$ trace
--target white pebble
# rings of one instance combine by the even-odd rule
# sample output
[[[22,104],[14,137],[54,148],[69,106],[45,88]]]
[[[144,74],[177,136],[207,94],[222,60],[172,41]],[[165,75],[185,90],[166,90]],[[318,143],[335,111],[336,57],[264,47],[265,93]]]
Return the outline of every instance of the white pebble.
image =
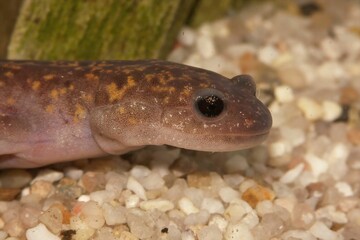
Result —
[[[7,238],[8,234],[4,231],[0,230],[0,240],[3,240]]]
[[[204,198],[201,205],[201,209],[203,209],[207,210],[210,214],[217,213],[221,214],[224,213],[224,207],[221,201],[214,198]]]
[[[301,230],[289,230],[281,235],[281,239],[286,240],[300,239],[303,240],[317,240],[310,232]]]
[[[198,235],[199,235],[198,239],[201,240],[222,240],[222,234],[218,227],[214,225],[210,225],[212,226],[206,226],[201,229]]]
[[[164,186],[165,182],[158,173],[154,172],[152,172],[141,181],[145,189],[149,190],[158,189]]]
[[[52,233],[46,228],[44,224],[41,223],[36,226],[27,230],[26,232],[26,236],[27,240],[37,240],[41,239],[52,240],[60,240],[60,238]]]
[[[228,227],[228,222],[223,216],[219,215],[212,215],[212,216],[209,221],[209,225],[215,225],[219,228],[221,232],[225,232],[227,225]]]
[[[150,200],[144,201],[140,203],[140,208],[147,211],[150,210],[158,210],[164,212],[174,209],[174,204],[170,201],[163,199],[153,199],[155,200]]]
[[[313,224],[314,225],[310,228],[310,232],[316,237],[322,240],[337,240],[338,238],[336,233],[328,228],[325,224],[319,221],[318,221]]]
[[[335,187],[338,191],[339,192],[345,197],[349,197],[354,195],[354,192],[351,186],[352,185],[350,185],[346,182],[337,182],[335,185]]]
[[[267,64],[271,65],[274,60],[279,56],[279,52],[278,51],[275,47],[271,45],[266,45],[268,46],[262,47],[262,48],[258,50],[258,57],[260,61],[266,64]]]
[[[282,85],[281,86],[277,86],[274,90],[275,96],[277,100],[281,103],[288,103],[293,101],[294,99],[294,94],[292,88],[290,86]]]
[[[269,149],[269,155],[274,158],[283,156],[287,151],[288,147],[288,144],[284,141],[279,140],[279,141],[274,142],[270,143],[268,147]]]
[[[252,210],[252,209],[248,204],[248,203],[242,200],[237,200],[239,201],[233,202],[227,207],[225,211],[224,216],[232,222],[237,222],[241,220],[244,216]]]
[[[133,194],[125,198],[125,204],[126,208],[133,208],[138,206],[140,201],[140,199],[138,195]]]
[[[323,109],[321,105],[315,101],[309,98],[305,97],[301,97],[297,102],[297,105],[298,107],[302,112],[308,120],[316,120],[320,119],[323,115]]]
[[[224,235],[224,239],[227,240],[253,240],[254,238],[252,234],[247,225],[240,223],[239,224],[231,225],[229,225]]]
[[[90,193],[90,198],[91,200],[96,202],[100,205],[103,205],[105,202],[109,202],[116,198],[116,193],[114,192],[103,190],[99,190],[101,191],[98,191]]]
[[[107,225],[111,226],[113,225],[122,224],[126,223],[126,208],[125,208],[122,206],[112,206],[111,204],[107,203],[106,202],[103,206],[103,212],[105,220]]]
[[[234,200],[234,199],[238,199],[240,196],[239,192],[234,190],[233,188],[229,187],[224,187],[219,190],[219,195],[222,201],[225,201],[223,202],[228,203]]]
[[[200,210],[199,212],[190,214],[189,215],[185,217],[184,222],[185,225],[189,226],[204,225],[208,222],[210,215],[206,210]]]
[[[320,176],[321,174],[326,172],[329,166],[327,162],[312,153],[306,153],[304,157],[306,162],[310,165],[311,169],[313,174],[316,178]]]
[[[53,170],[47,169],[46,169],[42,171],[31,181],[32,185],[35,182],[41,180],[52,183],[58,181],[64,177],[64,174],[61,172]]]
[[[209,58],[215,55],[216,52],[215,45],[212,38],[209,36],[204,35],[200,35],[196,40],[196,47],[200,55],[204,58]]]
[[[300,163],[295,167],[289,170],[281,177],[279,181],[285,184],[288,184],[294,182],[299,175],[300,175],[303,170],[305,166],[304,163]]]
[[[320,44],[321,48],[326,56],[327,57],[332,60],[335,60],[339,58],[342,54],[341,48],[340,47],[338,43],[333,38],[327,37],[323,39],[322,40]]]
[[[70,168],[65,169],[65,176],[71,179],[75,180],[79,180],[82,176],[84,172],[83,170],[72,167],[68,167]]]
[[[104,225],[105,221],[103,214],[103,211],[97,203],[92,201],[88,201],[90,202],[87,202],[83,205],[82,210],[83,221],[90,227],[95,229],[99,229],[100,228]]]
[[[133,177],[138,179],[143,178],[147,176],[151,173],[151,170],[148,168],[144,166],[140,165],[137,165],[133,167],[130,171],[131,176],[133,176]]]
[[[78,199],[78,201],[83,202],[87,202],[91,200],[90,196],[88,195],[81,195]]]
[[[134,177],[130,176],[128,179],[127,185],[127,189],[128,189],[132,191],[143,200],[147,200],[146,193],[144,188]]]
[[[183,212],[188,215],[190,214],[199,212],[199,210],[191,201],[191,200],[185,197],[182,197],[178,202],[179,209]]]
[[[333,121],[336,119],[340,116],[342,112],[342,108],[341,107],[338,103],[331,101],[323,101],[322,104],[323,110],[323,114],[322,119],[329,122]]]
[[[80,216],[72,216],[70,220],[70,229],[76,230],[76,234],[71,237],[74,239],[79,240],[83,240],[90,239],[93,234],[94,236],[95,231],[94,229],[87,225],[88,224],[84,222]],[[41,237],[40,239],[42,239]]]
[[[244,216],[241,220],[241,223],[246,224],[250,229],[256,226],[259,222],[259,216],[258,218],[256,211],[254,210],[252,210]]]

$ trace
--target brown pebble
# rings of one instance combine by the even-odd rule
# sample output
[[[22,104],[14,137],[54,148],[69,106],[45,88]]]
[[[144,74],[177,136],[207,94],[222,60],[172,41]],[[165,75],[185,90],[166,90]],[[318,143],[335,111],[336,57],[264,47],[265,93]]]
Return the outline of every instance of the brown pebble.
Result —
[[[22,169],[12,169],[4,171],[0,171],[0,184],[2,187],[11,188],[22,188],[27,185],[28,185],[32,178],[31,174],[27,171]]]
[[[257,203],[266,200],[273,200],[275,197],[275,195],[273,191],[267,188],[260,185],[254,185],[246,190],[242,195],[242,199],[247,202],[250,206],[254,208],[256,207]]]
[[[75,199],[82,195],[83,193],[83,188],[79,186],[78,187],[77,181],[69,178],[64,178],[60,180],[61,181],[56,185],[57,193],[64,197],[68,199]]]
[[[30,186],[30,190],[31,194],[37,195],[42,198],[45,198],[55,191],[55,189],[51,182],[46,181],[42,180],[39,180],[35,182]]]
[[[341,89],[340,102],[340,103],[344,105],[350,105],[355,102],[357,102],[360,96],[358,92],[354,88],[350,86],[347,86]]]
[[[87,172],[82,176],[81,180],[86,191],[87,192],[92,192],[102,190],[106,187],[105,186],[106,182],[104,173],[98,172]]]
[[[211,185],[211,178],[212,180],[210,173],[202,173],[198,172],[198,173],[189,174],[187,177],[187,180],[189,187],[194,187],[199,188],[210,187]]]
[[[14,200],[19,193],[20,193],[21,189],[19,188],[0,188],[0,201],[10,201]]]
[[[360,128],[356,127],[355,127],[348,129],[347,135],[348,139],[351,143],[359,146],[360,144]]]

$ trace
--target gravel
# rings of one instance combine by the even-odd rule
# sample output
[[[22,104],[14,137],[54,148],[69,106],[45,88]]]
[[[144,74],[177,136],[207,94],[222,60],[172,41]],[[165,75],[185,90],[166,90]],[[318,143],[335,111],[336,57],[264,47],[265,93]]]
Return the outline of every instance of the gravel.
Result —
[[[114,156],[55,165],[33,170],[4,170],[0,177],[0,240],[40,239],[111,240],[161,239],[184,240],[202,240],[233,239],[256,240],[279,239],[292,240],[296,239],[353,240],[360,239],[360,12],[359,2],[331,0],[327,1],[287,1],[279,5],[269,3],[250,6],[238,14],[192,29],[187,27],[179,34],[178,43],[168,59],[208,69],[230,77],[241,73],[253,75],[257,82],[259,98],[270,107],[273,117],[273,128],[267,141],[258,147],[241,151],[226,153],[208,153],[177,149],[169,147],[148,147],[124,156]]]

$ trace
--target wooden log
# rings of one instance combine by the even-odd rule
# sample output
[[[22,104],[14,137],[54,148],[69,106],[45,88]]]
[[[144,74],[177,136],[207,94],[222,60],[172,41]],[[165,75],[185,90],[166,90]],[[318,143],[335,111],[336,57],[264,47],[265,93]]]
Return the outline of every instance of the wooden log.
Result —
[[[69,60],[96,59],[126,59],[149,58],[161,58],[165,56],[172,45],[180,28],[184,23],[190,11],[194,4],[195,0],[173,0],[169,1],[155,0],[68,0],[61,1],[56,0],[24,0],[11,40],[8,53],[8,59],[35,59],[52,60],[65,59]]]

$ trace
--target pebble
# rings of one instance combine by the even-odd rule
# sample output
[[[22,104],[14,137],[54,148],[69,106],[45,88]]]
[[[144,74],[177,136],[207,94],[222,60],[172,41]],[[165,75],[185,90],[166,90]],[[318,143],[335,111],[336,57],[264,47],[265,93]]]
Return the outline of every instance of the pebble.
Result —
[[[84,202],[81,213],[82,218],[85,224],[91,228],[95,229],[99,229],[100,228],[104,225],[105,221],[103,214],[103,212],[99,205],[95,202],[93,201],[89,201],[85,203]]]
[[[319,221],[316,221],[311,227],[309,230],[314,236],[321,240],[337,240],[339,239],[336,233],[328,228],[325,224]]]
[[[206,226],[201,229],[198,235],[198,239],[201,240],[222,240],[222,234],[218,227],[214,225],[209,225],[211,226]]]
[[[269,189],[264,187],[260,185],[256,185],[247,189],[242,195],[242,199],[249,203],[250,206],[254,208],[255,208],[259,201],[260,202],[266,200],[272,200],[276,197],[275,196],[274,192]]]
[[[29,184],[32,178],[31,174],[28,171],[20,169],[11,169],[9,170],[0,172],[0,187],[3,188],[20,188],[24,187],[28,184]]]
[[[184,224],[188,226],[204,225],[208,222],[210,215],[208,211],[204,210],[197,211],[199,212],[189,214],[184,220]]]
[[[324,121],[331,122],[339,118],[342,112],[342,108],[338,103],[331,101],[324,101],[322,102],[323,114],[322,118]]]
[[[43,224],[53,233],[57,235],[59,234],[62,229],[63,217],[62,211],[58,208],[56,207],[52,207],[47,210],[39,217],[39,221]]]
[[[26,236],[27,240],[37,240],[41,239],[52,240],[60,240],[60,238],[52,233],[46,228],[44,224],[41,223],[36,226],[27,230],[26,232]]]
[[[111,191],[103,190],[99,190],[101,191],[97,191],[90,193],[90,200],[97,202],[100,206],[104,204],[105,202],[109,202],[115,199],[116,197],[116,193]]]
[[[0,230],[0,240],[5,240],[8,236],[8,234],[4,231]]]
[[[302,97],[297,100],[297,105],[298,107],[302,112],[308,120],[312,121],[317,120],[323,117],[323,109],[321,105],[312,99],[307,97]]]
[[[251,206],[246,202],[242,200],[238,200],[229,204],[229,206],[225,209],[224,216],[231,222],[236,223],[234,222],[239,222],[242,218],[252,210]]]
[[[174,204],[170,201],[163,199],[155,199],[153,200],[149,200],[140,202],[140,208],[144,210],[158,210],[164,212],[174,209]]]
[[[303,170],[304,170],[305,166],[302,162],[295,167],[286,172],[279,180],[281,182],[285,184],[287,184],[291,183],[295,181],[298,176],[299,178],[299,176]]]
[[[51,194],[55,192],[55,189],[51,182],[43,180],[38,179],[37,181],[34,181],[30,187],[30,193],[38,196],[43,199],[47,197]]]
[[[224,206],[221,201],[214,198],[204,198],[201,205],[201,209],[207,210],[210,214],[216,213],[223,214],[224,212]]]
[[[278,86],[274,89],[274,93],[277,101],[281,103],[288,103],[293,101],[294,99],[294,95],[293,91],[291,87],[286,85],[280,85],[282,86]]]
[[[231,157],[227,160],[225,164],[225,168],[227,173],[237,173],[243,171],[244,171],[249,168],[249,165],[245,157],[239,154],[238,154]]]
[[[224,239],[227,240],[254,240],[254,238],[251,232],[247,226],[247,225],[239,223],[240,224],[232,224],[228,226],[226,231],[224,235]]]
[[[219,195],[222,201],[226,203],[228,203],[236,199],[239,199],[240,195],[239,192],[234,190],[233,188],[229,187],[224,187],[219,190]]]
[[[127,196],[125,200],[125,207],[128,208],[134,208],[138,206],[140,202],[140,197],[138,195],[132,194],[128,196]]]
[[[71,230],[75,230],[75,234],[73,236],[72,234],[72,239],[77,240],[87,240],[91,238],[95,233],[95,229],[92,228],[85,223],[80,217],[81,216],[72,216],[70,220],[70,228]]]
[[[222,233],[225,232],[226,229],[228,225],[228,221],[223,217],[220,215],[212,214],[209,220],[208,226],[209,224],[209,226],[214,225],[218,226],[217,227]]]
[[[33,184],[37,181],[43,181],[53,183],[57,181],[58,181],[64,177],[64,173],[58,171],[47,169],[40,171],[38,174],[31,182]]]
[[[130,176],[127,183],[126,188],[134,192],[139,198],[143,200],[147,200],[146,193],[145,189],[144,188],[134,177]]]
[[[191,200],[185,197],[183,197],[178,201],[178,205],[179,209],[187,215],[199,212],[199,209],[196,207],[194,205],[191,201]]]
[[[109,203],[105,203],[103,206],[103,214],[107,225],[111,226],[119,224],[123,224],[126,223],[126,208],[122,206],[113,206]]]

